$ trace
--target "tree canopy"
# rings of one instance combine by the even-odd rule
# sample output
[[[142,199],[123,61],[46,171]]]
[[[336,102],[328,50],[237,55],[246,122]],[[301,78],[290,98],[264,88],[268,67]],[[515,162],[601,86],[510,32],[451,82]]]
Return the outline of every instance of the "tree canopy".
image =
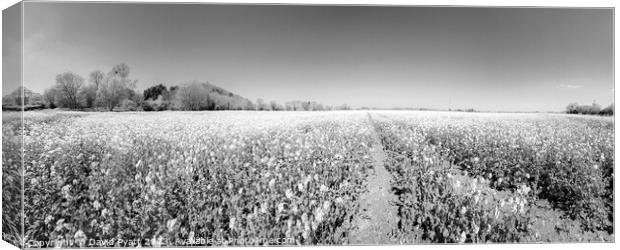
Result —
[[[259,98],[255,103],[241,96],[207,82],[192,81],[169,87],[161,83],[149,87],[140,92],[135,89],[137,81],[130,78],[131,69],[125,62],[113,66],[107,73],[100,70],[93,70],[88,77],[88,82],[78,74],[71,72],[66,72],[56,75],[56,85],[44,90],[43,95],[33,94],[30,90],[25,91],[24,104],[35,103],[50,108],[62,108],[88,110],[115,111],[150,111],[173,110],[253,110],[276,111],[286,110],[293,111],[303,110],[307,111],[339,109],[348,108],[348,106],[332,107],[323,105],[313,101],[291,101],[281,104],[274,101],[266,101]],[[21,88],[3,98],[3,105],[21,105]]]

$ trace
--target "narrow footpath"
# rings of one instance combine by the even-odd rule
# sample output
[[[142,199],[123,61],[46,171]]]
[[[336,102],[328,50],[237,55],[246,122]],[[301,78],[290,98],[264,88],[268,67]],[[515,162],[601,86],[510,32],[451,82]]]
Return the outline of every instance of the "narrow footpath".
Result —
[[[353,222],[356,228],[349,236],[349,244],[365,245],[386,244],[399,244],[390,235],[397,229],[398,221],[397,207],[392,204],[398,197],[391,192],[391,175],[384,166],[386,158],[381,141],[375,129],[374,136],[374,141],[371,155],[374,160],[373,170],[371,170],[367,180],[367,191],[362,196],[360,200],[360,214],[355,218]],[[368,114],[368,121],[370,126],[374,129],[374,122],[370,114]]]

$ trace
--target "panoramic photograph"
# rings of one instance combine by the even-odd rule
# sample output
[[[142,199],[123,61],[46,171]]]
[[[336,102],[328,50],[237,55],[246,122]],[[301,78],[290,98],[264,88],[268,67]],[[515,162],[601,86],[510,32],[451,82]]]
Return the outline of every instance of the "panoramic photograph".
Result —
[[[24,1],[2,10],[2,240],[21,248],[90,248],[375,245],[614,242],[614,8],[596,7],[489,7],[455,6],[252,4]]]

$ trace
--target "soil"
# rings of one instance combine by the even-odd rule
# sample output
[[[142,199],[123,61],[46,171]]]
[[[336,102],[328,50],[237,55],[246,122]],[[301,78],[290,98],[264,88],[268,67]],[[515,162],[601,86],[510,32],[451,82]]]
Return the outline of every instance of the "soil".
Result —
[[[392,203],[399,198],[391,191],[392,176],[385,167],[386,154],[376,131],[374,132],[374,141],[371,155],[374,160],[374,163],[367,180],[367,191],[361,196],[360,214],[355,218],[353,222],[356,228],[349,236],[349,240],[350,244],[364,245],[387,244],[396,244],[395,240],[390,236],[397,230],[398,220],[397,207]],[[374,127],[372,119],[369,115],[369,124]]]

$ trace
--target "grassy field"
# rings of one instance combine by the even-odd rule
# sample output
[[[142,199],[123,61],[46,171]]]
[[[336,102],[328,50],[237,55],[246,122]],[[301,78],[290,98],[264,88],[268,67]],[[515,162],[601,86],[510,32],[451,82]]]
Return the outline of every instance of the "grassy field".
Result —
[[[382,163],[391,175],[389,192],[396,197],[395,208],[398,212],[398,221],[389,237],[404,243],[611,241],[613,232],[614,123],[612,118],[541,114],[497,114],[395,111],[265,112],[240,111],[216,112],[94,113],[37,111],[24,113],[23,133],[17,113],[3,113],[3,231],[5,239],[19,233],[20,223],[15,219],[19,209],[19,150],[23,134],[25,206],[24,243],[60,240],[66,246],[91,246],[94,241],[117,240],[111,245],[124,246],[118,239],[138,239],[132,243],[144,246],[171,245],[213,245],[196,239],[222,239],[224,245],[307,244],[348,244],[357,227],[362,196],[374,187],[366,184],[377,163],[372,148],[382,148],[385,158]],[[238,239],[277,239],[288,242],[242,241]]]

